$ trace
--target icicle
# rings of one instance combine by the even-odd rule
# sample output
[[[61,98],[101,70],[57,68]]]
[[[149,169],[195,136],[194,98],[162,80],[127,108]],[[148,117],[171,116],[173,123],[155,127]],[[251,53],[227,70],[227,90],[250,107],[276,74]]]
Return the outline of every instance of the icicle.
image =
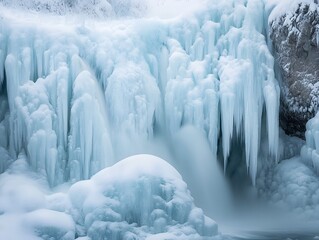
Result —
[[[4,76],[5,71],[4,66],[6,65],[4,64],[6,57],[6,47],[7,43],[5,37],[5,35],[0,33],[0,40],[1,44],[0,49],[0,89],[1,89],[4,79],[5,74]]]
[[[88,71],[82,71],[77,77],[74,82],[73,91],[73,96],[70,120],[69,165],[71,172],[71,180],[76,181],[82,179],[87,179],[99,170],[113,163],[113,155],[112,148],[109,137],[109,132],[107,124],[106,114],[104,110],[104,100],[99,89],[96,81]],[[75,165],[79,172],[79,174],[72,169]]]
[[[301,156],[304,162],[311,166],[315,169],[316,173],[319,174],[319,119],[319,114],[317,113],[315,117],[311,119],[307,122],[306,129],[307,129],[305,134],[306,138],[306,144],[302,147],[301,152]]]
[[[263,34],[263,23],[262,18],[263,0],[231,1],[214,1],[199,14],[171,21],[158,21],[147,23],[153,27],[140,27],[144,20],[126,25],[103,26],[98,23],[89,30],[79,29],[77,25],[69,26],[72,31],[63,32],[61,38],[45,29],[39,29],[30,25],[27,29],[9,20],[5,20],[0,34],[0,40],[5,42],[0,46],[0,86],[4,78],[3,68],[6,74],[8,100],[10,111],[10,152],[15,156],[25,147],[31,164],[34,168],[47,174],[50,184],[56,184],[69,179],[76,180],[89,177],[98,170],[112,163],[117,157],[147,150],[147,142],[154,139],[154,134],[163,135],[168,142],[184,125],[193,125],[208,138],[213,154],[216,155],[219,138],[221,136],[226,171],[228,157],[235,139],[242,142],[246,157],[246,164],[254,184],[257,173],[257,165],[262,128],[263,110],[266,109],[267,129],[270,155],[278,159],[278,127],[279,93],[273,70],[273,60],[269,52]]]

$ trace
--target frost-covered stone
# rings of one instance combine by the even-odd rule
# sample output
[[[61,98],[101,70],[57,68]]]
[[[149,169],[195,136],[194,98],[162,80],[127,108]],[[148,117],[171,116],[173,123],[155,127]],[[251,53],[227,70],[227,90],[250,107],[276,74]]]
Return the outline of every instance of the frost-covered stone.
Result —
[[[319,22],[318,5],[312,1],[295,1],[291,3],[288,1],[281,1],[285,3],[279,3],[270,15],[270,25],[269,29],[272,42],[274,55],[278,66],[278,74],[280,82],[281,92],[281,100],[280,117],[281,125],[286,133],[303,137],[307,121],[314,116],[318,109],[319,83],[319,57]],[[286,7],[286,11],[278,11],[279,8],[285,9],[282,5],[286,6],[288,4],[293,6]]]

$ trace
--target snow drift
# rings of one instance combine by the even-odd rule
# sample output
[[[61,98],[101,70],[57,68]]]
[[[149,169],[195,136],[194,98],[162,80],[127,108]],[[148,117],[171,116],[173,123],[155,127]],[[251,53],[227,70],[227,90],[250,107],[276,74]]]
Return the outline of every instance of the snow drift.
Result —
[[[195,207],[187,186],[177,171],[162,159],[148,155],[138,155],[123,160],[114,165],[99,172],[89,180],[78,182],[62,193],[52,193],[41,177],[29,169],[24,155],[20,155],[18,160],[14,162],[8,170],[1,175],[0,194],[0,209],[1,213],[0,222],[0,237],[4,239],[31,239],[48,238],[69,240],[78,237],[88,237],[88,239],[145,239],[152,237],[175,239],[198,239],[202,236],[214,236],[218,234],[217,225],[214,221],[204,215],[202,209]]]

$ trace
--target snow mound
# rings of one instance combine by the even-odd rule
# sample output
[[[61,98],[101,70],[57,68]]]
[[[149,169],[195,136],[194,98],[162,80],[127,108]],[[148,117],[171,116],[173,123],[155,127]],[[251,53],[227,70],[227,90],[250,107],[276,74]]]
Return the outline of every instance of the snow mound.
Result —
[[[138,239],[148,237],[146,236],[168,232],[172,236],[178,236],[182,239],[203,236],[211,236],[217,234],[217,226],[215,222],[204,215],[202,210],[194,206],[192,197],[181,177],[176,170],[162,159],[149,155],[137,155],[123,160],[111,167],[103,170],[96,174],[89,180],[79,182],[70,187],[69,196],[73,207],[71,212],[78,226],[83,232],[78,234],[86,235],[93,239],[99,239],[103,236],[109,239]]]
[[[266,4],[265,3],[266,12],[268,12],[269,17],[267,22],[271,23],[276,20],[280,20],[278,19],[283,16],[288,14],[288,15],[292,14],[295,10],[297,10],[300,4],[305,4],[310,6],[310,9],[315,9],[318,7],[318,3],[316,3],[316,0],[265,0]],[[286,24],[290,24],[287,21]],[[287,19],[289,22],[289,17]]]
[[[288,136],[282,133],[281,140],[282,154],[281,159],[286,159],[281,161],[278,165],[273,165],[268,169],[264,169],[259,176],[257,183],[257,187],[260,195],[269,201],[270,204],[275,206],[282,210],[287,211],[288,215],[298,219],[316,221],[318,220],[319,208],[319,177],[318,179],[319,167],[318,155],[319,147],[319,113],[312,119],[307,122],[306,141],[304,141],[298,138]],[[286,220],[292,220],[287,218]]]
[[[160,239],[164,236],[169,239],[196,239],[209,236],[215,236],[218,232],[217,224],[212,220],[204,215],[203,211],[195,206],[186,184],[176,170],[162,159],[149,155],[139,155],[127,158],[110,167],[98,172],[89,180],[78,182],[70,187],[61,185],[58,189],[50,189],[45,177],[34,172],[29,166],[25,154],[20,154],[18,159],[12,164],[6,172],[0,175],[0,239],[13,239],[17,240],[28,239],[57,239],[70,240],[79,237],[86,237],[91,240],[104,239],[136,239],[155,238]]]
[[[63,200],[67,199],[65,194],[62,198],[57,196],[63,193],[48,195],[50,191],[47,185],[46,179],[31,171],[28,165],[24,154],[20,154],[18,160],[15,161],[6,172],[0,175],[0,239],[12,239],[19,240],[28,239],[32,240],[47,239],[57,239],[70,240],[75,238],[75,233],[74,222],[72,218],[69,214],[65,213],[67,204],[64,204]],[[54,207],[60,204],[62,207],[59,209]]]
[[[295,157],[281,162],[271,171],[260,180],[258,185],[260,194],[266,198],[272,204],[279,207],[281,209],[285,209],[299,217],[305,219],[317,220],[319,212],[319,179],[313,170],[303,163],[299,157]]]

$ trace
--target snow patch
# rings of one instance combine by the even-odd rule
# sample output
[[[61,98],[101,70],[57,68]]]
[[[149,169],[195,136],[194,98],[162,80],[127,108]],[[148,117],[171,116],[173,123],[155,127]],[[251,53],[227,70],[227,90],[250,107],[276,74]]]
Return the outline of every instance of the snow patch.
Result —
[[[318,3],[316,3],[316,0],[265,0],[265,9],[269,16],[268,18],[268,22],[271,23],[276,20],[285,15],[293,13],[299,6],[299,4],[306,4],[310,6],[310,9],[317,9],[318,7]],[[286,24],[290,24],[287,21]]]

